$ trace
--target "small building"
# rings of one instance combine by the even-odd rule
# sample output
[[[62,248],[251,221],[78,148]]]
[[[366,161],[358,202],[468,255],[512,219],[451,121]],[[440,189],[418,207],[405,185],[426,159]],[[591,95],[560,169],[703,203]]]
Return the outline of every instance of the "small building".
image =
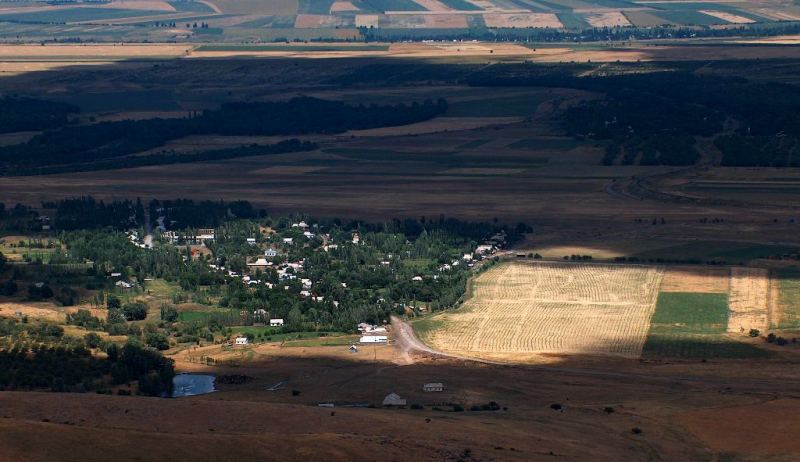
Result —
[[[265,257],[269,258],[273,258],[277,256],[277,252],[275,249],[271,248],[264,252]]]
[[[415,282],[419,282],[423,280],[424,279],[420,276],[414,276],[411,280]]]
[[[247,238],[246,240],[247,244],[252,246],[256,245],[256,239],[254,238]]]
[[[284,325],[284,319],[280,318],[272,318],[274,319],[270,319],[269,324],[272,327],[279,327]]]
[[[388,343],[388,336],[382,335],[364,335],[360,337],[360,343]]]
[[[243,336],[239,336],[235,338],[234,344],[238,346],[247,345],[249,344],[249,341],[247,337]]]
[[[407,406],[407,400],[402,398],[395,393],[389,393],[384,399],[382,403],[383,406]]]
[[[283,243],[288,244],[292,244],[293,242],[293,238],[284,238],[282,239]]]
[[[426,392],[442,392],[444,389],[443,383],[425,383],[423,386],[423,391]]]
[[[125,289],[129,289],[133,287],[133,285],[127,282],[123,281],[120,280],[115,283],[115,286],[121,288]]]
[[[249,263],[247,263],[247,266],[251,268],[265,268],[272,265],[270,264],[272,263],[268,262],[265,258],[258,258],[255,262]]]

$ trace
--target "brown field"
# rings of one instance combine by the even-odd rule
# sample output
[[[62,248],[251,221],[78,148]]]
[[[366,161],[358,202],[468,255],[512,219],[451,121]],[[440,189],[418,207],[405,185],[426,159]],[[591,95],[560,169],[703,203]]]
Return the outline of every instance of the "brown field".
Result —
[[[710,10],[699,10],[699,12],[724,20],[730,23],[737,24],[743,24],[754,23],[755,21],[749,18],[727,12]]]
[[[297,14],[298,8],[298,0],[272,0],[268,1],[254,0],[208,0],[212,3],[225,14],[255,14],[285,16]]]
[[[380,15],[358,14],[355,18],[355,23],[356,27],[367,27],[365,28],[375,27],[375,28],[379,27],[380,19]]]
[[[648,267],[557,263],[510,263],[490,270],[474,279],[472,296],[459,311],[434,317],[442,326],[428,333],[426,339],[434,348],[458,354],[510,358],[573,354],[594,355],[616,355],[637,359],[641,353],[655,306],[662,270]]]
[[[58,311],[51,303],[45,302],[29,302],[25,303],[9,302],[0,302],[0,316],[8,318],[16,318],[18,312],[33,319],[39,319],[54,322],[63,323],[66,319],[64,310]]]
[[[686,266],[672,266],[666,269],[659,291],[666,292],[687,292],[710,293],[728,293],[731,283],[731,270],[728,268],[709,268]]]
[[[487,27],[494,28],[504,28],[508,27],[527,28],[562,28],[563,24],[559,20],[555,14],[543,13],[525,13],[515,14],[489,13],[483,15]]]
[[[352,2],[348,1],[335,1],[330,8],[330,13],[359,11],[359,8],[355,6]]]
[[[294,25],[297,28],[317,28],[338,27],[346,25],[342,17],[331,15],[300,14],[299,14],[296,18]]]
[[[758,268],[733,267],[731,271],[731,278],[729,302],[730,313],[728,324],[728,332],[747,332],[751,329],[757,329],[764,332],[770,325],[769,301],[769,270]]]
[[[629,26],[632,24],[623,13],[618,11],[610,12],[592,13],[586,15],[586,21],[594,27],[620,27]]]
[[[446,5],[437,0],[412,0],[416,3],[422,6],[429,11],[450,11],[453,10]]]

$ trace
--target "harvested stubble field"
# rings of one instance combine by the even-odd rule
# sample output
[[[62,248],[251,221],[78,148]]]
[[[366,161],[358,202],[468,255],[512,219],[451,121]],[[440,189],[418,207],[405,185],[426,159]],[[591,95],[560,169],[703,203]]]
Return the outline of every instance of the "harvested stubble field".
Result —
[[[515,357],[556,354],[614,355],[635,358],[640,355],[644,344],[663,271],[657,267],[556,263],[509,263],[488,271],[474,280],[474,295],[459,312],[444,314],[437,318],[439,328],[426,331],[426,340],[435,348],[454,353],[500,358],[511,355]]]
[[[728,325],[728,332],[745,332],[751,329],[766,330],[770,324],[769,302],[768,304],[770,283],[768,270],[760,268],[735,267],[731,269],[731,281],[729,305],[730,314]]]

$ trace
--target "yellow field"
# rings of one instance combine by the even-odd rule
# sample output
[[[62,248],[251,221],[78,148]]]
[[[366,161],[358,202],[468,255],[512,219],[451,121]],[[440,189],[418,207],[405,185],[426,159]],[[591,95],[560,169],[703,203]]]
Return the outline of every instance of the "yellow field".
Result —
[[[768,270],[759,268],[733,267],[731,271],[731,279],[729,301],[729,311],[728,332],[746,332],[751,329],[766,330],[769,326],[769,312],[768,308],[769,282]]]
[[[437,329],[428,332],[426,339],[434,348],[453,353],[491,357],[550,354],[614,355],[635,358],[641,354],[653,312],[663,271],[655,267],[559,263],[514,263],[495,267],[474,280],[473,295],[458,312],[444,314],[438,317]]]

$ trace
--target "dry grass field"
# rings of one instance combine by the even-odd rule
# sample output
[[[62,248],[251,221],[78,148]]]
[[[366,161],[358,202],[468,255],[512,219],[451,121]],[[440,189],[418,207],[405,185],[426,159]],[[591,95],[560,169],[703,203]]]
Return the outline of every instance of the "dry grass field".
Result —
[[[660,288],[660,292],[688,292],[711,293],[728,293],[731,282],[731,270],[727,268],[710,267],[672,266],[667,269],[662,280]]]
[[[617,355],[635,359],[642,352],[663,271],[653,267],[548,263],[511,263],[489,270],[474,281],[473,295],[460,311],[441,315],[434,321],[443,328],[430,331],[426,340],[435,348],[454,353],[492,357],[531,356],[537,354]]]
[[[769,300],[769,271],[765,269],[734,267],[731,271],[731,278],[729,304],[730,314],[728,325],[728,332],[746,332],[753,328],[764,332],[770,325]]]

